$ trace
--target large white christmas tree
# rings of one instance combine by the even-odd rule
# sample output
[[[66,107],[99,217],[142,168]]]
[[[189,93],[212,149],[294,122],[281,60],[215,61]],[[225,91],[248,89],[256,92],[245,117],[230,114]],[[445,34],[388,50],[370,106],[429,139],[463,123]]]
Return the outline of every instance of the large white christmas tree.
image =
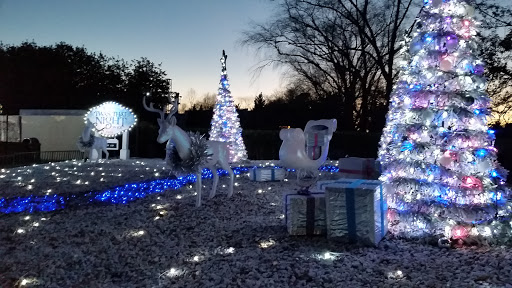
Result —
[[[227,56],[224,51],[220,60],[222,66],[221,77],[216,102],[213,112],[213,116],[209,133],[210,137],[209,140],[221,141],[229,143],[229,158],[231,163],[247,159],[247,152],[243,141],[239,118],[229,87],[226,65]]]
[[[474,9],[469,1],[459,0],[424,0],[424,5],[415,24],[404,55],[403,70],[390,97],[390,106],[379,149],[379,159],[384,167],[381,179],[385,182],[389,196],[389,208],[390,232],[407,237],[418,237],[430,235],[455,239],[464,239],[479,236],[511,239],[510,218],[512,207],[509,197],[510,192],[504,185],[507,172],[497,163],[497,151],[494,147],[495,132],[489,129],[487,124],[490,100],[485,91],[484,65],[478,58],[479,43],[475,36],[477,23],[473,17]]]

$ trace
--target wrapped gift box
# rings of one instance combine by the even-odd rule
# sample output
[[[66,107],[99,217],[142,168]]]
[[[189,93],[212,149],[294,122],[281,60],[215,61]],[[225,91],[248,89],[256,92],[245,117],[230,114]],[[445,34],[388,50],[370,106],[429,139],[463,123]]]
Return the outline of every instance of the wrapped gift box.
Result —
[[[387,232],[387,208],[386,195],[381,182],[376,180],[350,179],[340,179],[332,181],[321,181],[317,188],[325,191],[326,203],[326,214],[327,236],[332,239],[343,239],[352,242],[357,242],[366,244],[377,245]]]
[[[306,145],[311,147],[322,146],[327,145],[325,144],[329,142],[328,131],[326,128],[325,130],[309,131],[305,132],[306,136]]]
[[[258,182],[269,181],[279,181],[284,180],[286,171],[282,168],[271,167],[257,168],[256,167],[251,169],[250,174],[250,179],[254,181],[260,181]]]
[[[372,179],[377,180],[381,173],[380,163],[372,158],[365,158],[349,157],[347,158],[340,158],[338,163],[339,171],[341,174],[341,178],[356,179]]]
[[[314,160],[318,159],[321,155],[325,145],[329,142],[328,129],[318,130],[309,131],[305,132],[306,138],[306,150],[308,157]]]
[[[325,193],[312,193],[308,195],[296,194],[286,194],[284,199],[285,207],[285,220],[289,234],[292,235],[325,235],[326,231]]]

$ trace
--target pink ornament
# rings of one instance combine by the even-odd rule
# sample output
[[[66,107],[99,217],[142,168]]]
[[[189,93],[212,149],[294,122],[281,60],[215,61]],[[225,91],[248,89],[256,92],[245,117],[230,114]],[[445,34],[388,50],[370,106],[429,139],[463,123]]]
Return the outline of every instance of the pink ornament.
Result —
[[[429,105],[430,99],[431,97],[429,93],[421,92],[414,95],[414,97],[413,108],[427,108]]]
[[[392,209],[389,209],[387,212],[387,216],[388,222],[393,222],[399,220],[399,216],[396,210]]]
[[[453,61],[450,57],[446,57],[440,61],[439,67],[441,71],[447,72],[451,70],[453,66]]]
[[[447,152],[446,150],[439,160],[440,165],[441,165],[446,168],[450,168],[452,165],[453,161],[454,161],[450,155],[450,151],[448,149]]]
[[[464,227],[459,225],[452,227],[451,234],[453,239],[462,239],[466,238],[468,234],[468,230]]]
[[[465,176],[462,178],[462,182],[461,187],[471,189],[478,189],[476,190],[482,191],[483,189],[483,185],[480,179],[477,178],[473,176]]]

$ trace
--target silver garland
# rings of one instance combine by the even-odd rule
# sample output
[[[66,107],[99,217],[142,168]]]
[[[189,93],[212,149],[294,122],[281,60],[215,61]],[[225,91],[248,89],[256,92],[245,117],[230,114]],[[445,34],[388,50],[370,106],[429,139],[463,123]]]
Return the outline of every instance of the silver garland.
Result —
[[[171,173],[175,174],[192,173],[197,173],[201,167],[205,165],[208,161],[208,158],[213,155],[207,152],[208,147],[207,141],[203,136],[198,133],[188,132],[189,136],[191,140],[191,151],[190,156],[186,159],[181,159],[174,144],[170,148],[169,156],[167,160],[167,165],[170,167]]]
[[[95,139],[96,137],[92,134],[91,134],[88,141],[84,141],[82,136],[80,136],[77,144],[78,144],[80,152],[81,151],[86,150],[90,148],[94,145]]]

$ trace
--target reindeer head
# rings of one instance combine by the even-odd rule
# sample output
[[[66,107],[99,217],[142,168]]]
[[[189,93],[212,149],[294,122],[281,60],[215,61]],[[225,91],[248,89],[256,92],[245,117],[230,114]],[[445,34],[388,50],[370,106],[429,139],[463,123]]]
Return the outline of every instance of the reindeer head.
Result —
[[[173,138],[176,126],[176,119],[173,115],[177,112],[178,106],[177,99],[172,101],[172,107],[169,114],[165,118],[165,114],[164,110],[159,110],[154,107],[154,103],[150,103],[149,108],[146,104],[146,96],[144,96],[143,101],[143,105],[146,110],[153,112],[159,113],[160,117],[157,120],[159,127],[159,134],[157,138],[157,142],[162,143]]]

